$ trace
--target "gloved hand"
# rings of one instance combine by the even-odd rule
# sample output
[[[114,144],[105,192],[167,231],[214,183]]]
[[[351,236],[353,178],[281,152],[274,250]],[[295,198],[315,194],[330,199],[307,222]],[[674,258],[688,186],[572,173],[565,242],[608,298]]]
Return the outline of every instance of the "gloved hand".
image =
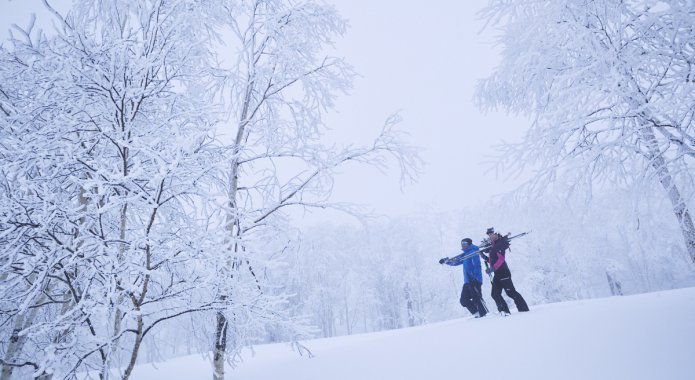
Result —
[[[490,274],[494,272],[494,269],[492,268],[486,268],[485,272],[487,273],[485,274]]]
[[[448,256],[447,258],[443,258],[439,260],[439,264],[443,264],[448,260]]]

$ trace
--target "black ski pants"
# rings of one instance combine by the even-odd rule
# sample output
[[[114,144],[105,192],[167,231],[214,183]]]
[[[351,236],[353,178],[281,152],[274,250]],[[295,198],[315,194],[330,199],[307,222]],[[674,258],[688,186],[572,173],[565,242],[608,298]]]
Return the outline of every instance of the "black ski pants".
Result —
[[[523,312],[529,311],[528,305],[520,293],[517,292],[512,281],[511,276],[507,276],[503,278],[499,278],[495,276],[492,282],[491,296],[496,303],[499,312],[503,312],[510,313],[508,306],[502,295],[502,291],[504,288],[506,295],[513,299],[518,311]]]
[[[487,313],[487,309],[482,298],[481,288],[481,284],[476,281],[471,281],[464,284],[462,290],[460,300],[461,305],[467,309],[472,314],[479,313],[479,316],[483,316]]]

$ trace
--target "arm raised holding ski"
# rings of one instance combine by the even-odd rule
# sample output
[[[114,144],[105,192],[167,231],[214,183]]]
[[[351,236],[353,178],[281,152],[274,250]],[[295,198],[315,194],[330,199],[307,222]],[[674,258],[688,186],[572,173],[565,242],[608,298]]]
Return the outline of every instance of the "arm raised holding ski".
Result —
[[[482,298],[481,288],[483,280],[480,259],[471,253],[477,252],[479,248],[473,244],[471,238],[464,238],[461,242],[462,253],[453,258],[442,258],[439,263],[454,266],[463,265],[463,274],[464,284],[461,292],[460,303],[464,307],[476,318],[481,317],[487,314],[487,309]],[[468,259],[463,258],[468,255]]]

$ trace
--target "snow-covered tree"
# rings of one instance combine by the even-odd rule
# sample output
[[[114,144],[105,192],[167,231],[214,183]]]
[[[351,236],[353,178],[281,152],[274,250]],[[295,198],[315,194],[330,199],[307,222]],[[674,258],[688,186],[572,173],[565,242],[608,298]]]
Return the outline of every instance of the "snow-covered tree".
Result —
[[[440,257],[456,255],[459,251],[460,233],[451,233],[457,229],[452,215],[431,214],[423,212],[405,217],[370,221],[358,226],[325,223],[320,226],[307,227],[296,254],[288,264],[288,290],[297,295],[292,298],[293,312],[299,315],[309,315],[324,337],[413,326],[459,315],[461,308],[458,301],[462,280],[461,270],[442,267],[436,262]]]
[[[227,106],[228,120],[223,130],[229,135],[227,173],[222,180],[226,201],[220,206],[224,213],[223,265],[221,269],[219,302],[229,304],[229,310],[217,312],[213,358],[215,368],[214,379],[223,379],[227,352],[233,352],[242,346],[245,334],[238,330],[247,324],[243,316],[252,316],[258,322],[260,314],[272,324],[280,321],[267,308],[269,294],[258,284],[253,261],[268,256],[268,247],[263,247],[269,236],[278,234],[277,221],[283,218],[282,211],[289,206],[326,208],[325,200],[332,187],[332,177],[339,166],[347,162],[359,162],[384,167],[391,156],[400,165],[404,178],[410,178],[419,164],[417,153],[403,144],[401,134],[394,129],[398,117],[389,118],[370,147],[330,146],[322,142],[326,129],[322,116],[332,107],[335,96],[350,89],[353,74],[352,69],[340,58],[331,57],[327,53],[334,39],[346,31],[346,23],[330,5],[312,1],[293,2],[284,0],[248,0],[244,1],[219,1],[214,9],[214,18],[224,50],[222,65],[213,73],[219,78],[218,95]],[[253,296],[253,286],[256,296],[245,311],[235,307],[240,305],[238,293],[243,287],[245,296]],[[230,282],[248,277],[247,286]],[[231,335],[237,343],[229,344]]]
[[[80,371],[92,371],[104,379],[114,375],[129,379],[143,346],[156,330],[187,316],[198,322],[213,315],[216,324],[202,340],[213,341],[214,378],[224,378],[224,363],[233,360],[238,350],[274,328],[276,338],[295,340],[306,335],[307,326],[286,312],[287,296],[277,282],[279,256],[295,244],[284,211],[288,206],[325,208],[337,167],[350,161],[385,167],[391,157],[401,167],[404,179],[412,178],[420,163],[416,152],[403,144],[396,116],[389,118],[371,146],[330,146],[321,142],[326,128],[322,121],[337,94],[348,90],[354,73],[342,59],[327,56],[332,39],[344,33],[346,24],[330,6],[309,1],[122,1],[78,0],[65,16],[43,3],[54,14],[56,30],[47,36],[30,28],[16,30],[17,38],[0,51],[0,121],[1,217],[0,292],[3,380],[19,369],[23,375],[69,377]],[[208,62],[225,45],[219,66]]]
[[[643,0],[639,1],[604,0],[586,1],[523,1],[493,0],[482,14],[490,23],[501,27],[502,62],[491,77],[481,82],[478,91],[478,100],[484,109],[503,108],[512,112],[526,114],[533,122],[521,144],[507,146],[500,151],[510,165],[531,167],[539,173],[531,184],[535,193],[542,192],[549,180],[568,174],[577,185],[573,188],[600,186],[650,187],[645,181],[656,180],[662,187],[682,232],[687,253],[695,262],[695,228],[691,213],[693,189],[693,159],[695,155],[695,87],[693,63],[695,59],[695,5],[692,0],[676,1]]]
[[[136,1],[110,2],[78,0],[66,17],[54,12],[57,28],[50,36],[29,29],[17,31],[10,47],[2,50],[1,150],[2,192],[0,229],[2,233],[1,285],[3,377],[9,377],[15,367],[30,367],[36,376],[65,378],[81,371],[95,371],[107,379],[114,367],[124,366],[120,377],[127,379],[133,371],[144,338],[162,323],[185,314],[211,308],[214,300],[195,297],[208,272],[197,269],[205,265],[209,237],[193,206],[204,199],[199,184],[217,167],[209,117],[212,112],[199,88],[201,66],[208,52],[201,40],[199,9],[187,1]]]

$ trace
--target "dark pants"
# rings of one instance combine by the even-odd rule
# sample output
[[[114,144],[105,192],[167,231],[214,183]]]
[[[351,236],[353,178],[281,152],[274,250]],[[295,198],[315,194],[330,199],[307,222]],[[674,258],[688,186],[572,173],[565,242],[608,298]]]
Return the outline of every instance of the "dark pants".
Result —
[[[479,313],[479,316],[483,316],[487,313],[487,309],[482,299],[481,284],[476,281],[471,281],[471,282],[464,284],[462,290],[460,300],[461,305],[467,309],[472,314]]]
[[[518,311],[523,312],[529,311],[528,306],[523,297],[516,290],[510,276],[503,278],[499,278],[495,276],[492,282],[492,288],[491,295],[497,306],[499,312],[503,312],[510,313],[508,306],[502,295],[502,288],[508,296],[513,299]]]

